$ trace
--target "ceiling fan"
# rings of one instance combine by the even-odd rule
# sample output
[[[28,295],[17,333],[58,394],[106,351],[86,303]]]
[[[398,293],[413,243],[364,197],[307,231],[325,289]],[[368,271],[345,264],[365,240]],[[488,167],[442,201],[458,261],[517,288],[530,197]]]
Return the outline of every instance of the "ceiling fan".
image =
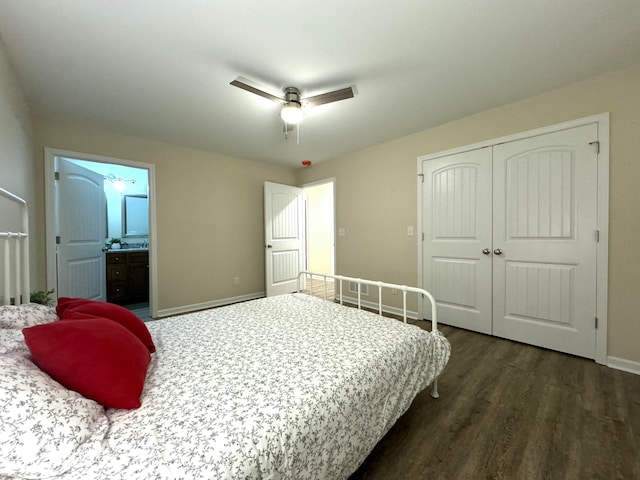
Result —
[[[284,97],[279,97],[271,94],[250,85],[237,78],[229,84],[284,105],[281,111],[281,117],[286,125],[297,125],[303,120],[303,113],[302,109],[347,99],[354,97],[354,92],[352,86],[306,98],[301,98],[300,92],[298,88],[289,86],[283,89]]]

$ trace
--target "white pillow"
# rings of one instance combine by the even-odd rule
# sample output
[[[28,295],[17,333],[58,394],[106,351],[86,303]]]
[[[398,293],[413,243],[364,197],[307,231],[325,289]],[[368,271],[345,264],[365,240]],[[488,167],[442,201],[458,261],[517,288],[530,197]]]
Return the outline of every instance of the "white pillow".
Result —
[[[20,329],[41,324],[48,323],[59,320],[54,307],[33,303],[18,305],[19,306],[9,305],[0,306],[0,328],[7,329]]]
[[[38,478],[60,475],[71,469],[78,462],[85,462],[96,457],[100,450],[102,441],[108,429],[108,420],[103,407],[96,402],[85,398],[76,392],[66,389],[40,370],[26,357],[14,355],[0,355],[0,476]]]

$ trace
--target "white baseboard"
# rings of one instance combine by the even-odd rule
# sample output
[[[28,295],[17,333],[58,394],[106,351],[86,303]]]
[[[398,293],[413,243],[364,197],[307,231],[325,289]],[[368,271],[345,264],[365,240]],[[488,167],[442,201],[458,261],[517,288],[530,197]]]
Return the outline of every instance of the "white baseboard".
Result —
[[[158,318],[162,318],[177,315],[208,309],[245,301],[261,298],[265,296],[265,292],[258,292],[235,297],[231,297],[212,301],[160,310],[158,312]]]
[[[625,359],[616,357],[608,356],[607,359],[607,365],[611,368],[617,369],[623,371],[635,374],[640,375],[640,362]]]
[[[401,308],[388,306],[383,304],[382,306],[382,310],[384,313],[388,313],[402,317],[403,311]],[[361,305],[368,308],[378,311],[379,307],[378,303],[367,301],[361,299]],[[343,302],[358,306],[357,305],[358,303],[357,297],[352,297],[343,295]],[[418,319],[418,312],[407,310],[407,318],[412,319]],[[338,299],[337,295],[335,299]]]

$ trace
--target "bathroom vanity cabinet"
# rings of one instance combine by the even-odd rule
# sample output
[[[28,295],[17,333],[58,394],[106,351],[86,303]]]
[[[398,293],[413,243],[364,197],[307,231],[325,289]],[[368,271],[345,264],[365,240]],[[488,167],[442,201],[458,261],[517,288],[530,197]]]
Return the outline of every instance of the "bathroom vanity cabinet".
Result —
[[[149,301],[149,261],[148,250],[140,251],[132,251],[121,250],[107,252],[106,261],[107,301],[112,303],[121,304],[127,304],[145,302]]]

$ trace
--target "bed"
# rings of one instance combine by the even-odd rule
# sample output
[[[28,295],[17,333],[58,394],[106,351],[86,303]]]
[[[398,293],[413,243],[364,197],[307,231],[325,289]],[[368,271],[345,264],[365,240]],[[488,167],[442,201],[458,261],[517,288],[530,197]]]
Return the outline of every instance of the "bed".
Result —
[[[299,292],[246,302],[146,323],[155,347],[148,363],[138,409],[108,408],[57,383],[34,364],[20,328],[25,322],[34,326],[63,324],[53,308],[31,304],[0,308],[0,467],[0,478],[122,479],[344,479],[356,470],[377,443],[409,407],[415,396],[429,385],[433,385],[449,359],[450,345],[433,324],[431,332],[384,316]],[[394,285],[403,292],[406,320],[406,294],[422,290]],[[382,288],[389,284],[350,279]],[[4,315],[16,321],[2,323]],[[339,277],[338,284],[349,277]]]

